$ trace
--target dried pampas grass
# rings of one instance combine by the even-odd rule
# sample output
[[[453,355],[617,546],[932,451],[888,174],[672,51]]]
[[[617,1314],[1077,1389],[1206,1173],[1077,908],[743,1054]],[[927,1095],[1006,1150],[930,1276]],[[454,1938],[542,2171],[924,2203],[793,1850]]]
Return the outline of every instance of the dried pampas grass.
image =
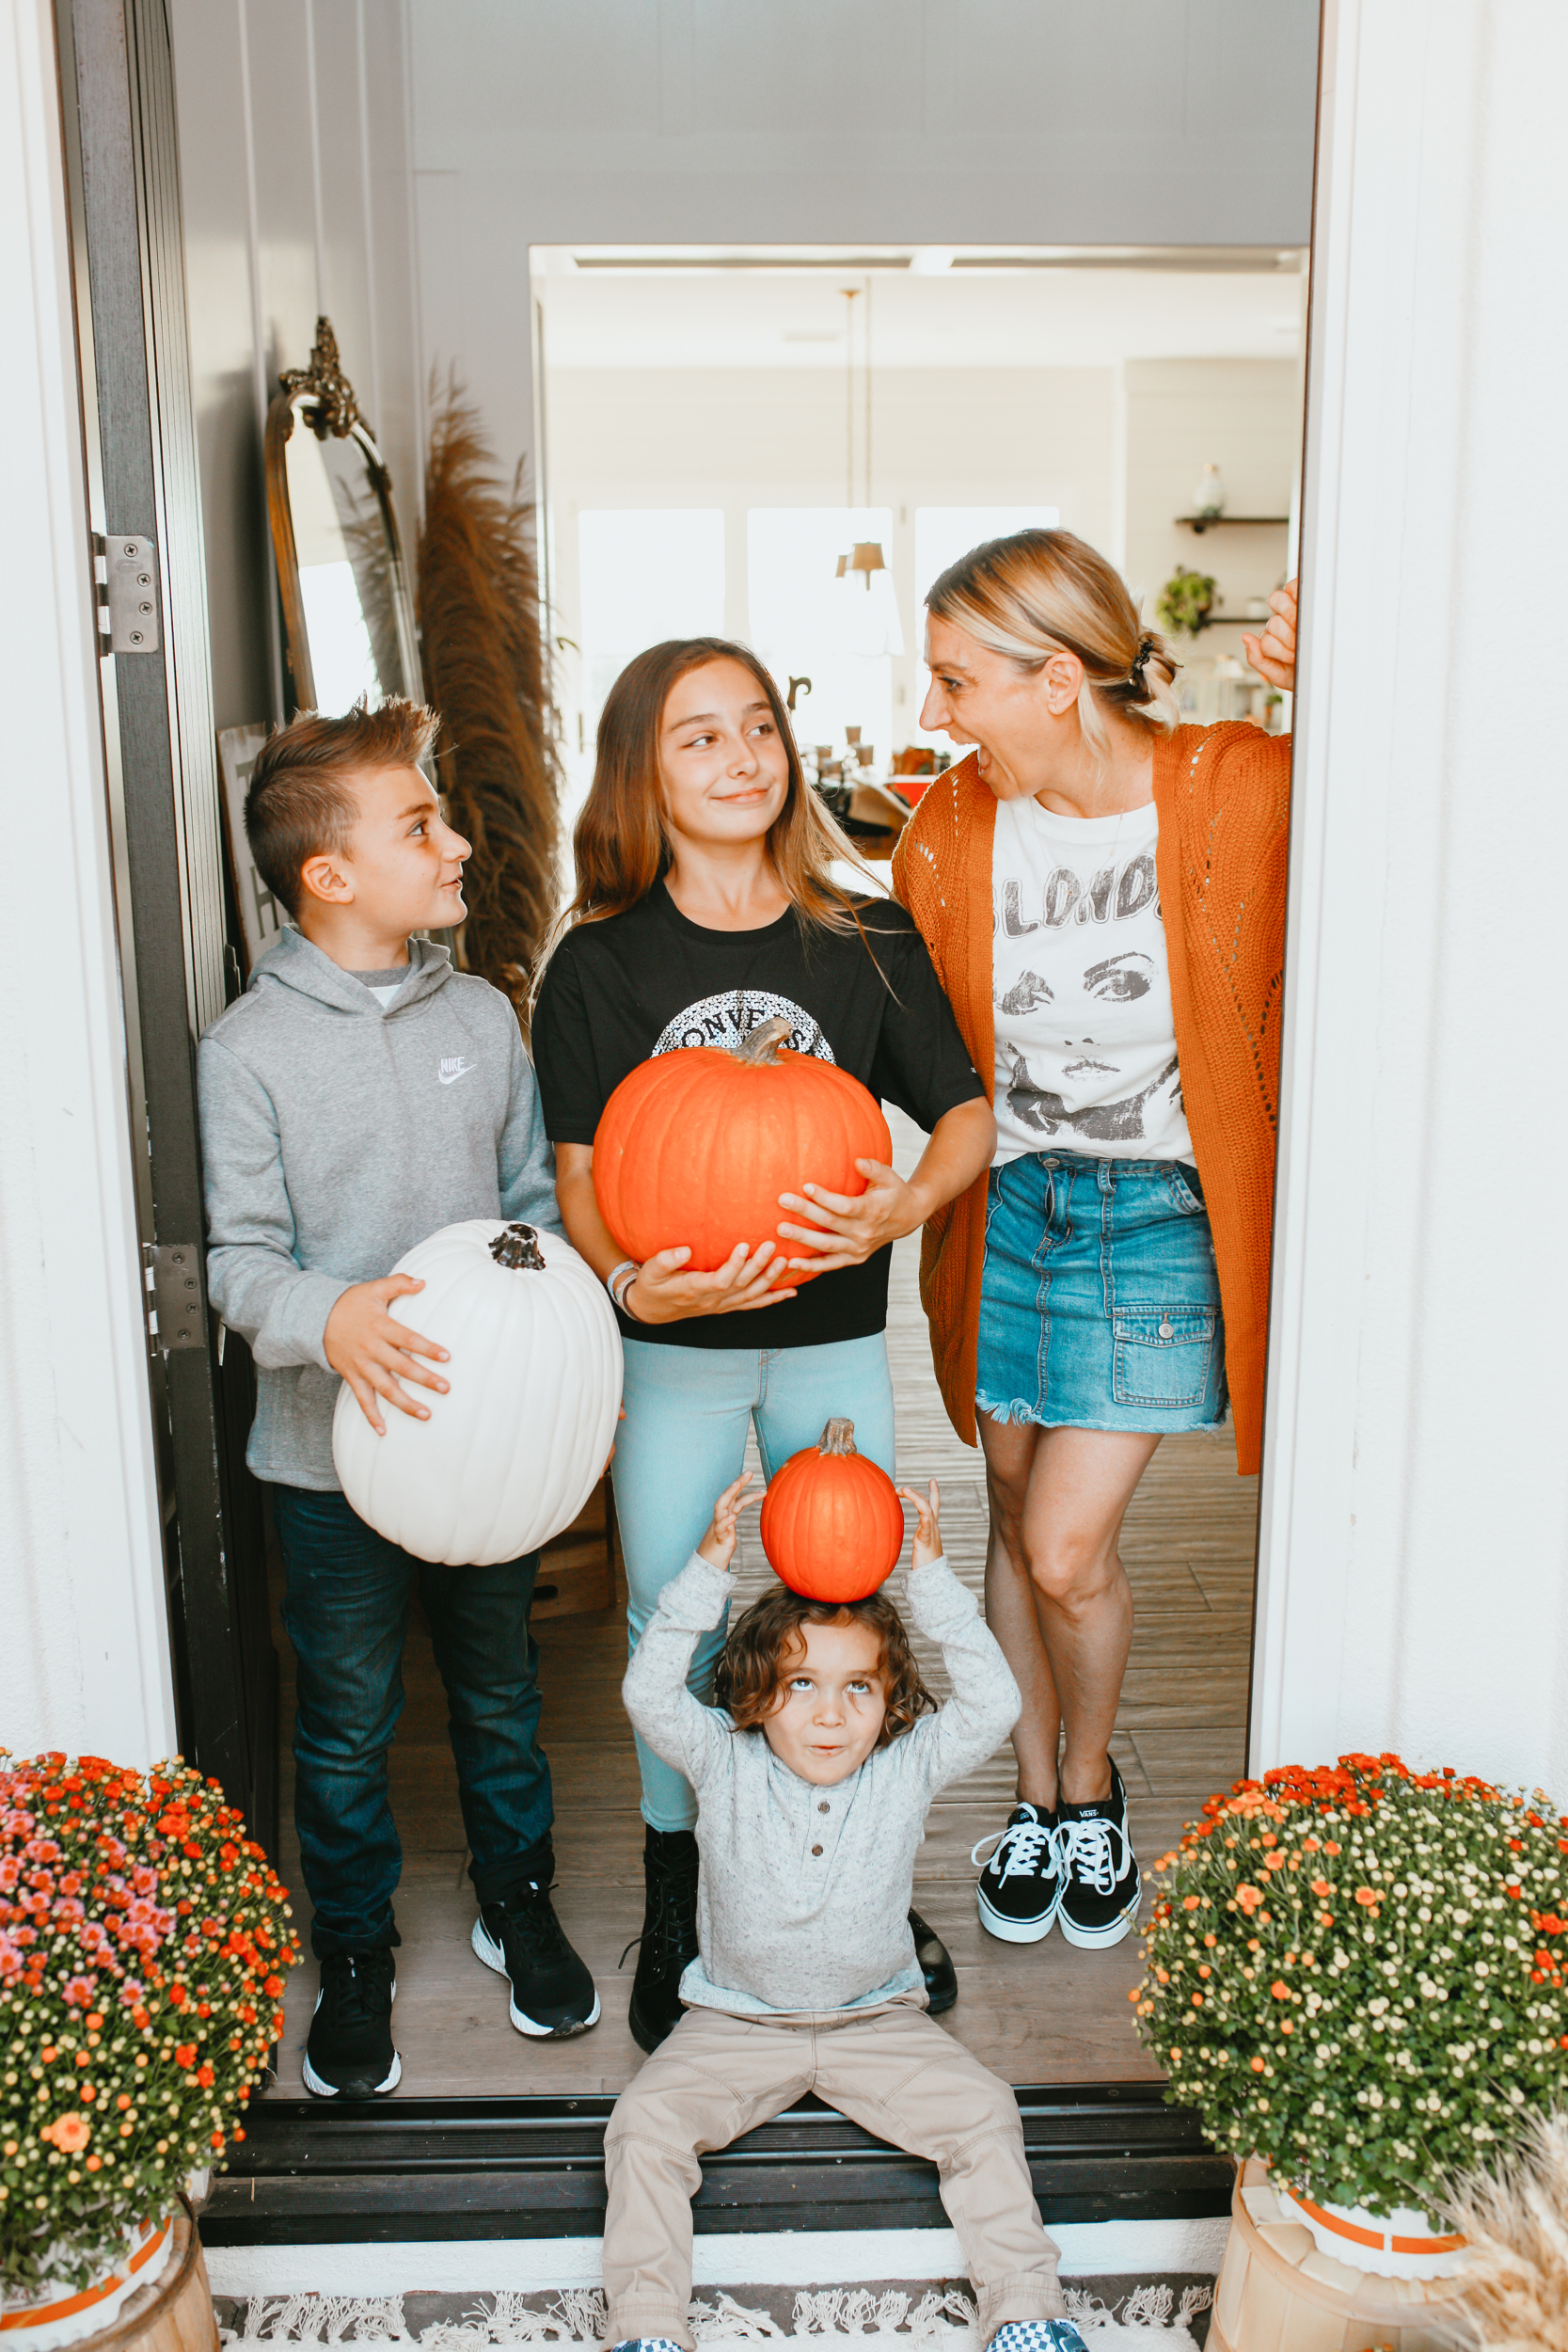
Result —
[[[1444,2201],[1454,2224],[1470,2241],[1473,2255],[1461,2276],[1465,2283],[1461,2306],[1483,2352],[1568,2352],[1568,2115],[1559,2113],[1538,2119],[1524,2134],[1516,2152],[1494,2171],[1477,2171],[1460,2180]]]
[[[444,722],[438,768],[452,823],[473,843],[465,888],[469,913],[462,933],[463,961],[508,994],[522,1015],[536,958],[549,926],[555,898],[560,774],[552,731],[553,711],[531,536],[532,505],[523,499],[521,464],[508,495],[499,479],[476,416],[452,377],[442,398],[434,387],[423,526],[419,547],[419,601],[428,698]]]

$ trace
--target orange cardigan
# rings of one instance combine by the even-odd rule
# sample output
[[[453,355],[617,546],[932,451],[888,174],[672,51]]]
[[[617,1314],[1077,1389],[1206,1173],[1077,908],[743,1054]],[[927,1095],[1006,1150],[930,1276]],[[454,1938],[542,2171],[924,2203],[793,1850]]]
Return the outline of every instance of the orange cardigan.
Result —
[[[1153,785],[1159,825],[1156,861],[1185,1113],[1211,1220],[1225,1321],[1226,1362],[1242,1474],[1257,1471],[1260,1450],[1278,1088],[1279,1024],[1286,898],[1291,742],[1243,723],[1184,728],[1156,741]],[[924,934],[978,1075],[994,1095],[991,864],[996,803],[971,754],[925,791],[894,852],[894,890]],[[985,1177],[929,1219],[922,1235],[921,1295],[928,1318],[935,1372],[951,1422],[964,1442],[975,1444],[974,1394],[987,1188]]]

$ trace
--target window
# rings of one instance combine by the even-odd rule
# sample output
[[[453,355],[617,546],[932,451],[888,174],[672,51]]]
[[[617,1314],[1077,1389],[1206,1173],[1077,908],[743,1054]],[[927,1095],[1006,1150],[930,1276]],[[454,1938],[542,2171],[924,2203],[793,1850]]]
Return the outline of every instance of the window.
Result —
[[[1054,528],[1059,522],[1059,510],[1053,506],[918,506],[915,513],[915,590],[917,606],[921,605],[934,581],[951,564],[981,543],[1029,528]]]
[[[579,590],[584,686],[584,717],[591,733],[614,678],[636,653],[668,638],[722,633],[724,617],[724,517],[722,508],[702,509],[585,509],[578,516]]]
[[[813,691],[797,705],[797,735],[801,743],[842,745],[846,725],[858,725],[884,762],[892,747],[892,656],[890,647],[902,642],[887,628],[888,612],[896,613],[890,571],[875,576],[869,591],[861,575],[841,582],[835,579],[836,560],[858,541],[878,541],[892,559],[892,516],[890,509],[752,509],[748,516],[749,628],[752,644],[784,689],[791,675],[809,675]],[[856,637],[879,650],[855,652]]]

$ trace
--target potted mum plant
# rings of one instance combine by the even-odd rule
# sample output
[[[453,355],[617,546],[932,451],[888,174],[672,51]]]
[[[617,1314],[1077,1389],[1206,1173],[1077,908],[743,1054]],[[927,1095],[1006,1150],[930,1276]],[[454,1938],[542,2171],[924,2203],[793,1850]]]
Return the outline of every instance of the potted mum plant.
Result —
[[[1519,2146],[1538,2115],[1568,2100],[1568,1826],[1541,1797],[1506,1792],[1452,1772],[1413,1772],[1395,1756],[1349,1755],[1334,1768],[1280,1770],[1210,1800],[1175,1851],[1155,1867],[1162,1880],[1145,1936],[1146,1975],[1132,1994],[1141,2039],[1169,2072],[1169,2098],[1196,2107],[1214,2145],[1266,2164],[1282,2218],[1308,2229],[1320,2250],[1349,2269],[1439,2280],[1463,2266],[1465,2241],[1444,2226],[1448,2184]]]
[[[107,2327],[130,2295],[175,2267],[205,2285],[183,2192],[190,2176],[220,2161],[281,2022],[284,1972],[299,1957],[282,1886],[215,1784],[177,1761],[143,1773],[94,1758],[48,1755],[22,1761],[0,1757],[0,2325],[18,2345],[54,2346]]]

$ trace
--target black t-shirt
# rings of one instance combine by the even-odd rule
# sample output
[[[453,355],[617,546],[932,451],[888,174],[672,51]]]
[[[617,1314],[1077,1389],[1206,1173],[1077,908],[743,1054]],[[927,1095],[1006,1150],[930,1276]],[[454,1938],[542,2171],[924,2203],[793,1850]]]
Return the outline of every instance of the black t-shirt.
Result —
[[[739,931],[706,930],[684,916],[661,882],[621,916],[578,926],[564,936],[547,966],[534,1015],[531,1041],[547,1134],[553,1142],[592,1145],[604,1106],[620,1081],[647,1057],[687,1046],[733,1044],[761,1022],[783,1013],[793,1021],[790,1047],[833,1062],[929,1132],[947,1110],[984,1094],[920,934],[907,912],[894,901],[859,900],[865,936],[805,925],[793,908],[765,928]],[[649,1326],[623,1316],[623,1335],[644,1342],[699,1347],[778,1347],[819,1344],[875,1334],[885,1327],[890,1250],[885,1247],[862,1264],[818,1276],[781,1305]]]

